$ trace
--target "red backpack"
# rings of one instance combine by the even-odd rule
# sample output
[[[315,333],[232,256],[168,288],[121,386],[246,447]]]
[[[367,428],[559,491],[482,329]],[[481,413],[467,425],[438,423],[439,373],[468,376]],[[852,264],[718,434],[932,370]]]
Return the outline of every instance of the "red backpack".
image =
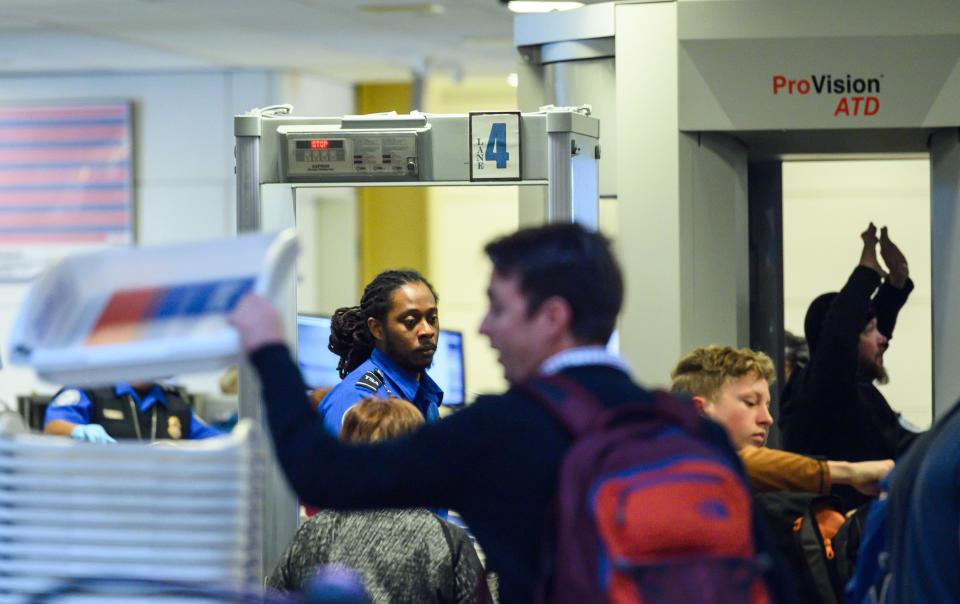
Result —
[[[763,604],[771,601],[754,543],[752,497],[731,448],[711,433],[690,402],[675,399],[662,392],[655,393],[655,401],[608,408],[572,379],[557,375],[530,381],[520,388],[544,405],[575,439],[561,465],[556,503],[554,540],[538,599],[561,603],[634,603]]]

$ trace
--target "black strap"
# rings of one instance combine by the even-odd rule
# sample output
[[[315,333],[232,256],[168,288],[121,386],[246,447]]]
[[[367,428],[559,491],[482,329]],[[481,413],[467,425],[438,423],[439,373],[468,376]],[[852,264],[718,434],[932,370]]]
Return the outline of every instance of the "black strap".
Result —
[[[697,436],[701,436],[703,425],[692,403],[678,399],[662,391],[653,392],[654,402],[620,405],[615,408],[608,408],[591,392],[572,378],[559,374],[536,378],[518,386],[518,390],[540,402],[563,427],[575,438],[589,431],[601,422],[639,413],[648,418],[656,417],[676,425]]]
[[[434,514],[434,516],[439,523],[444,537],[450,550],[451,568],[451,585],[450,602],[455,601],[457,592],[457,574],[460,558],[460,552],[455,546],[450,529],[445,520]]]
[[[519,389],[542,404],[563,427],[567,432],[576,437],[589,431],[607,409],[591,392],[569,377],[557,374],[551,376],[533,379],[521,385]]]
[[[806,562],[807,569],[810,573],[818,593],[824,604],[838,604],[833,585],[827,565],[824,545],[817,526],[816,518],[813,513],[808,511],[800,520],[801,524],[796,534],[799,546]]]

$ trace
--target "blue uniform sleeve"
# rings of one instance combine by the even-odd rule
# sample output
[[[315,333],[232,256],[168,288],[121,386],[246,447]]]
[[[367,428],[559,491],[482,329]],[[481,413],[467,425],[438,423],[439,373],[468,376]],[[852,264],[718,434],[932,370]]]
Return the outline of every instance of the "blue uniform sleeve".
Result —
[[[318,411],[321,417],[324,429],[333,436],[339,436],[343,417],[350,408],[371,394],[367,391],[362,392],[344,382],[336,387],[322,400]],[[384,395],[377,391],[376,395],[381,397]]]
[[[85,392],[79,389],[70,388],[61,391],[51,402],[45,411],[44,427],[53,420],[61,420],[76,424],[90,424],[90,416],[91,402]]]
[[[191,410],[190,433],[189,431],[188,439],[204,439],[224,435],[221,431],[208,425],[196,415],[196,413]]]

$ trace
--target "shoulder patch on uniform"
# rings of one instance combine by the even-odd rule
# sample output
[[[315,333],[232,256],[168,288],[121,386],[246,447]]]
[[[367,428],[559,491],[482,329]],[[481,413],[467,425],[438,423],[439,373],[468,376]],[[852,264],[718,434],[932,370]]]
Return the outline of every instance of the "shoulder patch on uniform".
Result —
[[[373,393],[376,393],[384,383],[384,379],[378,370],[372,370],[363,374],[360,379],[356,382],[356,386],[368,390]]]
[[[81,399],[81,395],[79,391],[75,389],[69,389],[63,391],[52,400],[50,404],[53,407],[73,406],[79,403]]]

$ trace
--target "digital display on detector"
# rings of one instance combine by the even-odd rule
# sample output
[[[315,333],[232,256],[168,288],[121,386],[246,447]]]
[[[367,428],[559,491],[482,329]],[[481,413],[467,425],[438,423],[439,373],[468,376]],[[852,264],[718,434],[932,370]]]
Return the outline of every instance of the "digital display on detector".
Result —
[[[312,139],[310,140],[300,140],[296,141],[296,149],[313,149],[317,150],[336,149],[344,149],[344,140],[318,139]]]

